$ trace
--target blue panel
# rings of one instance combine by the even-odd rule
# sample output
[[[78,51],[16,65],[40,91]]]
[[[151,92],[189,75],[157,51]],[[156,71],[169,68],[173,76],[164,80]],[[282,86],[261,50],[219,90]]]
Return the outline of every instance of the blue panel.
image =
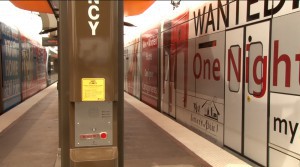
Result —
[[[21,68],[20,45],[19,34],[18,30],[14,29],[13,29],[2,23],[0,23],[1,33],[1,43],[2,63],[1,61],[2,69],[2,76],[3,80],[1,84],[2,84],[3,90],[2,88],[3,104],[3,110],[5,111],[9,109],[19,103],[20,103],[21,99]]]

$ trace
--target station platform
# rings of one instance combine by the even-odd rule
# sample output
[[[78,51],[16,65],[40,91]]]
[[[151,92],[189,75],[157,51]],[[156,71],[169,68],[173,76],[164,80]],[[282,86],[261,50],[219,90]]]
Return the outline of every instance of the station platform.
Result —
[[[231,152],[212,143],[168,117],[148,106],[131,96],[125,93],[124,98],[124,167],[207,167],[211,166],[230,167],[254,166],[254,164]],[[56,83],[2,115],[0,117],[0,167],[60,167],[60,160],[58,154],[58,95]]]

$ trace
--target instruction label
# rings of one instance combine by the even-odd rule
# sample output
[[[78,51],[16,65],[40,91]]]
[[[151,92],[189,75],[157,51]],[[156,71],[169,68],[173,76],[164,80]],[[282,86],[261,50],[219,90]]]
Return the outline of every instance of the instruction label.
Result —
[[[81,82],[82,88],[82,101],[105,101],[105,79],[103,78],[82,78],[82,84]]]

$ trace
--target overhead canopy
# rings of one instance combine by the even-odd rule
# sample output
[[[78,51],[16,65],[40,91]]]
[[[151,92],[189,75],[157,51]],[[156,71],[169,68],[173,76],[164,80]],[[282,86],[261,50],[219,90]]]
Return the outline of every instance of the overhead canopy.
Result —
[[[149,8],[155,1],[156,0],[143,0],[145,1],[138,0],[140,1],[136,0],[124,0],[124,16],[132,16],[141,14]]]
[[[53,14],[52,8],[50,6],[48,1],[46,0],[27,0],[29,1],[24,0],[20,1],[10,0],[11,3],[17,7],[25,10],[38,12],[43,13],[49,13]]]
[[[53,11],[53,3],[50,2],[53,0],[21,0],[17,1],[15,0],[11,0],[9,1],[17,7],[26,10],[38,12],[42,13],[46,13],[55,14],[55,11]],[[137,15],[142,13],[146,10],[153,4],[155,0],[124,0],[124,16],[130,16]]]
[[[41,13],[40,12],[40,16],[42,21],[42,31],[38,34],[45,34],[50,33],[50,36],[57,36],[57,21],[54,15],[55,14]]]

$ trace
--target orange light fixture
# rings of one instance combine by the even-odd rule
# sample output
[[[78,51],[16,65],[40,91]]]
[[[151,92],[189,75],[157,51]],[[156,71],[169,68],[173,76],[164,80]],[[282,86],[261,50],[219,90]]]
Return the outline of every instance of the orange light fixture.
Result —
[[[18,1],[14,0],[10,0],[11,3],[15,6],[21,9],[43,13],[50,13],[52,14],[53,12],[47,0],[20,0]]]
[[[52,14],[53,12],[48,1],[49,0],[18,0],[20,1],[14,0],[9,1],[17,7],[25,10],[38,12],[43,13],[50,13]],[[124,0],[124,16],[130,16],[137,15],[141,14],[151,6],[155,1],[156,0]]]
[[[124,0],[124,16],[132,16],[141,14],[149,8],[155,1],[156,0]]]

